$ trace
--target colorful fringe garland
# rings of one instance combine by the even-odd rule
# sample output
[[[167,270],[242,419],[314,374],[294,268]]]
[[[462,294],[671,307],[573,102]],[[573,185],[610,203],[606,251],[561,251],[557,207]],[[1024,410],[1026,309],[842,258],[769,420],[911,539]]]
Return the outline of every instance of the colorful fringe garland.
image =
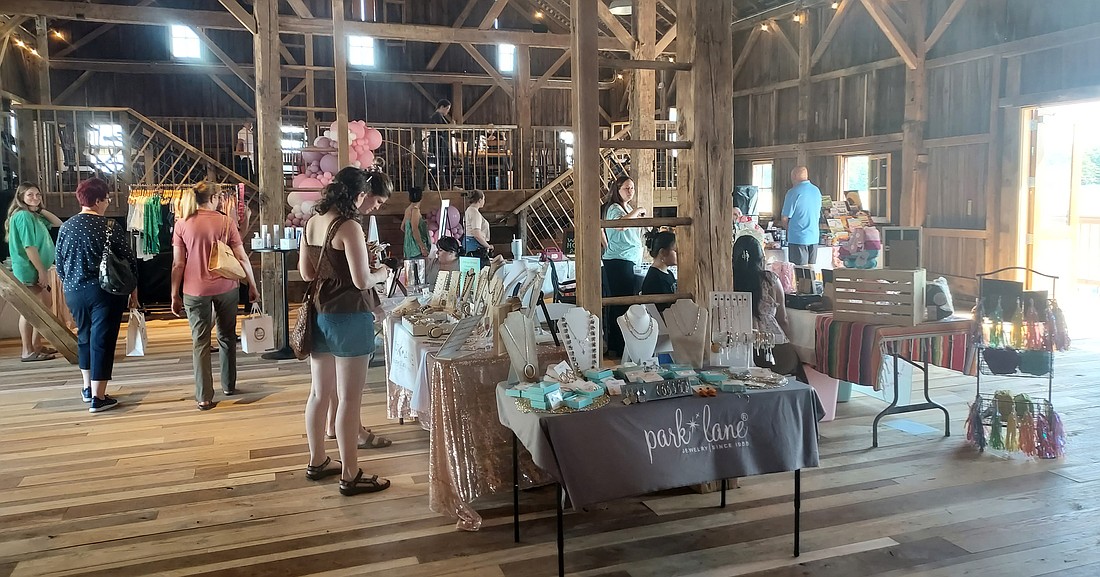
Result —
[[[1065,455],[1066,437],[1064,425],[1061,418],[1047,399],[1035,403],[1025,394],[1012,396],[1011,392],[1002,390],[995,393],[992,399],[983,399],[979,394],[970,408],[966,424],[966,441],[981,451],[988,447],[998,450],[1014,451],[1044,459],[1056,459]],[[988,418],[990,430],[987,438],[985,429],[985,423]]]

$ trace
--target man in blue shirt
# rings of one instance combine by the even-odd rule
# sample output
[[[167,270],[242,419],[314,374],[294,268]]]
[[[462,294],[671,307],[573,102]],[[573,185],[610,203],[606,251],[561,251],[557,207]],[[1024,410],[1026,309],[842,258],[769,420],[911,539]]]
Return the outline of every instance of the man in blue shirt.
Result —
[[[795,265],[813,265],[816,261],[817,246],[820,238],[819,222],[821,213],[822,195],[818,187],[809,181],[807,167],[798,165],[791,172],[792,187],[786,194],[782,209],[782,226],[787,229],[788,251],[788,260]]]

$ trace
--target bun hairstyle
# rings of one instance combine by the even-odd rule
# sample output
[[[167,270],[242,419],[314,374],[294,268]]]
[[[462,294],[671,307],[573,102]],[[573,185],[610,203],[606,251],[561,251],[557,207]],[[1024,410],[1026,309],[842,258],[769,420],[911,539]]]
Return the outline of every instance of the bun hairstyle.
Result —
[[[645,245],[649,252],[650,256],[656,258],[662,250],[670,250],[674,245],[676,240],[675,233],[668,231],[659,231],[656,229],[652,229],[645,234]]]
[[[443,236],[437,241],[436,245],[439,251],[449,252],[458,255],[461,251],[460,245],[457,239],[449,236]]]
[[[198,207],[200,205],[209,203],[217,191],[214,186],[210,183],[204,181],[195,185],[191,188],[192,194],[189,195],[185,194],[181,197],[178,210],[178,215],[181,220],[185,220],[197,213]]]
[[[360,222],[360,215],[356,202],[360,193],[364,193],[389,199],[393,191],[392,182],[383,173],[371,172],[350,166],[342,169],[336,174],[331,183],[323,189],[321,200],[316,203],[314,210],[318,215],[334,210],[343,218]]]
[[[414,186],[408,192],[409,198],[409,202],[412,203],[420,202],[422,200],[424,191],[422,187]]]
[[[472,204],[481,201],[485,196],[484,192],[476,189],[468,191],[468,203]]]

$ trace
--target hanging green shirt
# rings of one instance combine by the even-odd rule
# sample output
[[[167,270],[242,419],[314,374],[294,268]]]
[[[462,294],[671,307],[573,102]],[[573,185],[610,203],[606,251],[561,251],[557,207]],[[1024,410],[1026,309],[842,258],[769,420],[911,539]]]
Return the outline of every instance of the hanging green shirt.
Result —
[[[13,273],[18,280],[26,284],[32,284],[38,282],[38,273],[34,266],[27,257],[26,247],[34,247],[37,251],[44,268],[49,269],[55,262],[55,246],[49,232],[49,225],[47,220],[39,215],[26,210],[19,210],[11,217],[8,234],[9,244]]]

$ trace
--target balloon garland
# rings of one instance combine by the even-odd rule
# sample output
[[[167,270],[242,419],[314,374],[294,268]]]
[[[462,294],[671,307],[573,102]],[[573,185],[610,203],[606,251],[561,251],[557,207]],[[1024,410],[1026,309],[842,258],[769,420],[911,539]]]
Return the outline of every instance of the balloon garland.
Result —
[[[329,150],[309,150],[301,152],[302,172],[292,178],[292,188],[297,189],[288,195],[287,202],[291,208],[285,222],[286,226],[304,226],[306,221],[312,216],[315,203],[320,199],[321,189],[328,185],[341,167],[335,150],[342,140],[339,136],[337,123],[333,122],[323,134],[314,140],[313,148]],[[376,161],[374,152],[382,145],[383,137],[379,130],[367,126],[364,120],[350,121],[345,138],[349,145],[349,165],[359,168],[368,168],[374,166]]]

